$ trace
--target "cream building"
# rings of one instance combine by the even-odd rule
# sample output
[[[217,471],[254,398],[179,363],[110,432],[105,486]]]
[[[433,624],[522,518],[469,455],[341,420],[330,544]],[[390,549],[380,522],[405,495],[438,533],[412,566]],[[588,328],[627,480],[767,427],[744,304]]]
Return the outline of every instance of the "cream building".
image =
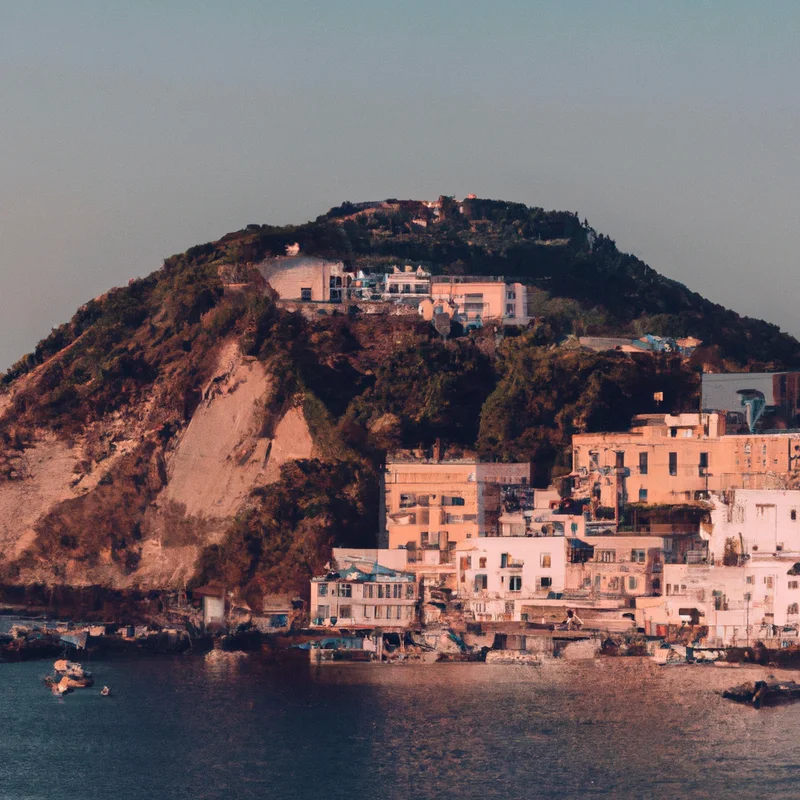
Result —
[[[350,278],[342,262],[332,262],[318,257],[302,255],[292,250],[293,255],[269,258],[256,266],[269,285],[277,294],[279,299],[312,302],[340,302],[347,299],[347,294]]]
[[[433,278],[430,289],[431,303],[421,307],[421,312],[426,319],[431,319],[435,313],[446,313],[467,327],[479,326],[488,321],[500,321],[510,324],[526,324],[529,320],[527,312],[527,287],[520,283],[505,283],[502,278],[481,277],[471,278],[450,276]]]
[[[530,485],[531,464],[483,464],[474,459],[409,459],[391,456],[387,461],[384,476],[386,523],[389,549],[404,547],[417,550],[434,549],[451,557],[457,543],[484,536],[497,534],[501,507],[501,486]]]

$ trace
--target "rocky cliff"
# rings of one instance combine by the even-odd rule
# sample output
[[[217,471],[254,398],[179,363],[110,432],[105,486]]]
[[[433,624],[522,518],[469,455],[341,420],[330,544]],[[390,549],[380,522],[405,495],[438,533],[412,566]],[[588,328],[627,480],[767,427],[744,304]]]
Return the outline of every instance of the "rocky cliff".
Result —
[[[322,568],[334,543],[356,546],[373,542],[378,525],[380,468],[387,449],[430,447],[437,438],[495,459],[532,459],[540,484],[569,470],[569,441],[574,432],[624,427],[633,413],[650,411],[655,390],[665,395],[661,410],[694,408],[698,368],[706,359],[719,367],[784,366],[800,362],[800,344],[772,326],[739,318],[620,254],[572,215],[476,200],[459,209],[445,198],[436,217],[428,206],[391,202],[360,210],[346,205],[302,227],[253,226],[168,259],[158,272],[90,301],[1,377],[0,386],[0,585],[101,586],[122,590],[181,587],[209,579],[221,579],[253,596],[271,590],[303,590],[309,575]],[[514,274],[538,289],[536,320],[528,330],[485,329],[444,339],[419,317],[290,313],[273,300],[257,265],[297,241],[306,252],[342,261],[349,268],[381,269],[407,258],[436,272]],[[556,346],[568,334],[646,330],[673,335],[703,335],[711,315],[720,322],[714,344],[690,364],[669,354],[635,356],[567,351]],[[591,301],[593,286],[615,285],[607,308]]]

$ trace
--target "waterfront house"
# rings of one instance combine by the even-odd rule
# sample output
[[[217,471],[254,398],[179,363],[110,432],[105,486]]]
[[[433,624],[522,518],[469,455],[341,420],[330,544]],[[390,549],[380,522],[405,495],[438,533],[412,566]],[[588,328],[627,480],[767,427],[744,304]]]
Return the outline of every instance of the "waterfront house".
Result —
[[[212,583],[192,590],[192,594],[193,598],[202,598],[203,622],[206,627],[213,626],[224,626],[226,619],[226,594],[224,586],[220,584]]]
[[[310,606],[311,627],[317,627],[402,629],[414,624],[417,617],[418,587],[413,574],[384,567],[377,563],[359,566],[353,565],[329,572],[323,576],[311,579]]]
[[[753,643],[757,640],[770,640],[777,645],[797,642],[800,631],[800,490],[745,490],[741,489],[712,497],[711,525],[703,532],[709,543],[706,558],[689,557],[665,564],[663,578],[663,598],[637,601],[637,620],[650,633],[663,636],[671,629],[692,625],[701,626],[705,642],[716,646]]]

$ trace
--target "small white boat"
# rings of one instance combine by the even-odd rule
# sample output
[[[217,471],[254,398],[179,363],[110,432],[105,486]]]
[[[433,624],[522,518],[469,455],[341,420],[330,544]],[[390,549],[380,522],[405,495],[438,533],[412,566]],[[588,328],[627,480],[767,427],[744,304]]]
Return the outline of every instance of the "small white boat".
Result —
[[[100,696],[107,697],[111,695],[111,691],[109,687],[106,685],[104,685],[100,692]]]

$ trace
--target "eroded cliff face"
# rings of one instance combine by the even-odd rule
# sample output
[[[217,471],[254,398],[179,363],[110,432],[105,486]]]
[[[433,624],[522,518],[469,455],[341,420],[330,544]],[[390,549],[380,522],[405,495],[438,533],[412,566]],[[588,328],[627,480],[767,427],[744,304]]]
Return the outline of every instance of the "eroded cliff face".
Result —
[[[200,400],[188,421],[166,420],[159,400],[166,388],[157,383],[142,401],[87,427],[81,435],[66,440],[40,430],[23,448],[5,447],[0,488],[0,572],[3,582],[107,586],[114,589],[183,587],[196,571],[198,559],[204,547],[219,542],[236,514],[246,506],[252,489],[274,482],[286,460],[314,457],[314,444],[301,407],[289,400],[266,425],[273,383],[263,363],[243,356],[235,340],[220,343],[211,376],[200,389]],[[14,394],[0,396],[0,413],[9,423]],[[167,424],[179,428],[164,433]]]

